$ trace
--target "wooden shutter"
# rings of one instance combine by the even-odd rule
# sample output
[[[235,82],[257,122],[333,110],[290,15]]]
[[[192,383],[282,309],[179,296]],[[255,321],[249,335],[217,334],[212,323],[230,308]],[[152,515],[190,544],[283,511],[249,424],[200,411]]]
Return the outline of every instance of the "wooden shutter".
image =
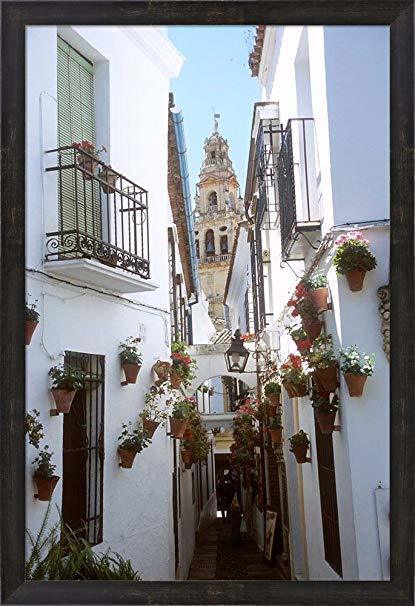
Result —
[[[61,147],[85,140],[96,143],[95,128],[94,73],[94,65],[85,58],[62,39],[58,37],[58,58],[57,79],[58,101],[58,146]],[[75,169],[70,169],[60,170],[60,184],[59,224],[61,231],[76,230],[87,235],[100,239],[102,232],[101,209],[99,185],[95,180],[87,181],[82,178],[81,172],[77,170],[77,177],[75,185]],[[73,153],[70,149],[69,153],[61,155],[63,165],[73,163]]]

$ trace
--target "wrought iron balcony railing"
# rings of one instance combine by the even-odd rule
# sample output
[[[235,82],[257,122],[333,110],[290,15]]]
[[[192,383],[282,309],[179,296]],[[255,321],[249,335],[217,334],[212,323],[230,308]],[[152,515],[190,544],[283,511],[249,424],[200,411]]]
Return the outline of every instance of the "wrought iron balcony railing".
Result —
[[[283,136],[281,147],[277,161],[278,195],[279,203],[282,255],[283,261],[304,259],[305,246],[312,246],[312,240],[319,233],[321,225],[321,214],[319,184],[320,180],[314,122],[313,118],[298,118],[289,120]],[[300,234],[302,242],[298,242]]]
[[[204,257],[199,260],[199,265],[216,263],[223,262],[228,262],[231,258],[231,253],[227,253],[225,254],[206,256]]]
[[[276,177],[277,169],[277,160],[281,144],[282,128],[277,119],[273,118],[261,119],[258,129],[256,143],[255,166],[255,174],[257,186],[258,196],[255,209],[255,222],[258,228],[269,229],[275,227],[278,214],[277,181]]]
[[[97,260],[106,265],[124,270],[145,279],[150,279],[148,207],[148,192],[144,189],[94,156],[75,146],[66,146],[46,152],[57,154],[57,164],[45,170],[58,172],[58,230],[46,233],[46,261],[57,261],[82,258]]]

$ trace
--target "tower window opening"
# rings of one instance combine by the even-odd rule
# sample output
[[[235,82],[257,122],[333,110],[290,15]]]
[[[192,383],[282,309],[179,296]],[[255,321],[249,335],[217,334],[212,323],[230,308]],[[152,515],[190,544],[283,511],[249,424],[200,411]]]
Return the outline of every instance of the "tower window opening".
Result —
[[[215,250],[214,233],[212,229],[210,229],[206,232],[205,237],[205,250],[206,256],[211,256],[215,255]]]
[[[218,204],[217,198],[217,194],[214,190],[213,192],[211,192],[208,198],[208,210],[217,210]]]
[[[227,254],[228,252],[228,239],[227,235],[223,235],[220,239],[220,246],[221,254]]]

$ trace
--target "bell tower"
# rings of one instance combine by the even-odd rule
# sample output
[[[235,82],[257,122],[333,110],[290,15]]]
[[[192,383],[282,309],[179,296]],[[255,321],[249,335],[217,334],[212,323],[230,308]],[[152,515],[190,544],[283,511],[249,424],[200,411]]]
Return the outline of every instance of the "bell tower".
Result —
[[[237,225],[243,214],[243,201],[239,194],[239,185],[229,155],[229,143],[219,132],[219,114],[214,114],[213,130],[211,135],[204,142],[204,156],[197,186],[195,228],[196,244],[199,261],[199,271],[202,288],[209,302],[209,313],[218,331],[225,327],[225,321],[223,303],[223,297],[231,256],[234,237]]]

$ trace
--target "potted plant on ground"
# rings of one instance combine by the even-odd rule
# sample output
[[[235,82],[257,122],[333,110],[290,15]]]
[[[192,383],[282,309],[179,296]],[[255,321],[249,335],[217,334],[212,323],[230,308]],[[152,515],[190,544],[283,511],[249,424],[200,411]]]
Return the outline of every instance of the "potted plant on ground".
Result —
[[[346,234],[343,234],[335,240],[336,250],[333,260],[337,275],[345,275],[351,291],[356,292],[362,290],[365,276],[367,271],[373,270],[377,265],[376,259],[369,249],[369,241],[365,239],[362,233],[358,231],[353,231]]]
[[[312,407],[314,408],[315,414],[322,434],[329,434],[333,433],[335,420],[339,405],[339,399],[337,395],[334,395],[331,399],[331,394],[328,392],[321,392],[314,389],[311,398]]]
[[[148,438],[152,438],[159,425],[167,419],[167,411],[160,408],[158,401],[165,393],[163,387],[153,385],[145,397],[145,405],[143,410],[140,415],[145,433]]]
[[[112,168],[111,165],[102,168],[99,172],[99,177],[104,183],[101,182],[101,188],[103,192],[111,194],[115,192],[116,183],[117,183],[119,176]]]
[[[268,414],[272,417],[276,415],[277,408],[280,404],[281,386],[276,382],[271,381],[265,385],[264,392],[265,396],[269,399],[268,410]]]
[[[192,467],[193,461],[193,454],[191,448],[191,441],[188,439],[184,439],[182,440],[181,441],[181,457],[186,469],[190,469]]]
[[[300,354],[308,351],[312,345],[312,341],[308,337],[302,325],[295,325],[295,326],[288,328],[289,333],[295,343]]]
[[[280,445],[282,442],[282,430],[283,428],[281,422],[281,415],[278,415],[270,419],[268,426],[268,431],[273,445]]]
[[[191,398],[176,398],[171,401],[172,405],[172,410],[170,418],[170,431],[173,437],[178,439],[182,439],[187,428],[187,421],[192,411],[195,410],[195,401]]]
[[[44,438],[44,429],[42,423],[39,421],[40,413],[35,409],[31,412],[26,413],[25,420],[25,433],[28,434],[29,443],[35,447],[36,449],[39,448],[40,441]]]
[[[56,410],[60,413],[69,413],[71,408],[72,403],[77,391],[83,388],[83,382],[85,375],[83,371],[74,368],[67,364],[53,367],[49,370],[49,375],[52,380],[51,392],[55,402]]]
[[[308,394],[307,383],[307,376],[300,356],[294,354],[290,354],[286,361],[280,366],[280,374],[282,382],[290,398],[299,397],[303,397]]]
[[[25,345],[30,345],[33,334],[38,325],[39,321],[40,314],[37,310],[37,300],[31,303],[27,301],[25,307]]]
[[[328,309],[328,288],[327,277],[321,272],[316,272],[315,274],[305,281],[305,285],[307,292],[306,296],[313,305],[317,313],[320,313]]]
[[[160,385],[168,381],[170,375],[171,367],[172,367],[171,363],[167,361],[157,360],[157,362],[153,365],[152,369],[159,378],[155,381],[156,385]]]
[[[307,354],[307,359],[310,366],[314,369],[313,376],[316,380],[317,385],[327,392],[334,392],[338,386],[338,365],[333,348],[332,335],[320,335],[313,343],[312,347]]]
[[[104,145],[99,148],[95,148],[95,144],[85,139],[84,141],[72,143],[72,146],[82,152],[77,155],[77,164],[83,169],[82,173],[84,180],[91,180],[98,164],[99,157],[102,152],[107,151]]]
[[[195,361],[188,355],[187,346],[184,342],[173,342],[171,348],[172,369],[170,373],[170,381],[173,389],[178,389],[182,384],[186,387],[189,385],[195,376],[195,370],[197,367]]]
[[[53,453],[49,451],[49,446],[45,445],[44,449],[40,452],[33,462],[36,466],[33,476],[37,489],[37,493],[35,496],[41,501],[50,501],[51,498],[56,485],[60,478],[56,475],[54,473],[56,465],[52,464],[51,460]]]
[[[307,452],[310,445],[310,441],[307,434],[301,429],[298,433],[289,438],[290,446],[290,451],[294,453],[297,463],[302,464],[307,462]]]
[[[351,397],[358,397],[362,396],[364,387],[367,377],[373,374],[375,362],[373,355],[368,355],[364,353],[360,353],[356,345],[352,345],[347,348],[340,349],[341,363],[341,368]]]
[[[120,467],[125,468],[132,468],[136,455],[149,445],[150,440],[146,435],[143,428],[140,425],[134,430],[131,420],[128,424],[122,423],[122,430],[121,434],[118,438],[119,444],[117,451],[121,461],[120,463]]]
[[[130,384],[135,384],[142,365],[142,355],[139,350],[140,337],[131,337],[126,338],[126,341],[120,343],[120,351],[119,355],[124,373],[126,382]]]

